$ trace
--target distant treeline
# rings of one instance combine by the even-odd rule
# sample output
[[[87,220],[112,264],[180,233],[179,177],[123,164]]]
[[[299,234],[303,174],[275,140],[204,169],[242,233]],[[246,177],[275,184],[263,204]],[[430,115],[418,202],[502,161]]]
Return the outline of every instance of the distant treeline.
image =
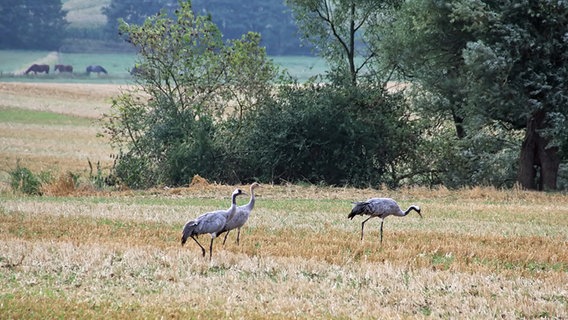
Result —
[[[46,0],[39,2],[32,0],[3,0],[0,10],[0,49],[17,49],[56,50],[72,52],[113,51],[123,51],[129,48],[118,35],[118,18],[132,24],[142,24],[145,18],[162,10],[173,12],[178,6],[178,0],[112,0],[108,6],[101,7],[101,11],[107,18],[107,25],[78,28],[71,26],[66,19],[67,12],[63,8],[61,0]],[[310,49],[302,45],[292,13],[282,0],[192,0],[195,13],[201,15],[210,15],[223,34],[225,39],[237,39],[247,32],[252,31],[260,33],[262,37],[262,43],[270,55],[310,55]]]

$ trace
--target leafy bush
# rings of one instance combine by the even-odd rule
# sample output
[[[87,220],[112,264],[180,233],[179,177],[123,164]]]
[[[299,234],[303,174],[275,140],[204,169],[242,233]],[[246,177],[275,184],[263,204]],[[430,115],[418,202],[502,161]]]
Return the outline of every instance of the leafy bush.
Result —
[[[32,195],[42,195],[41,189],[42,183],[39,177],[32,173],[32,171],[25,167],[21,167],[18,163],[16,169],[10,172],[11,180],[11,187],[14,192],[21,192],[25,194]]]
[[[350,88],[342,89],[338,87],[313,85],[304,87],[284,86],[277,97],[264,105],[246,119],[247,126],[239,140],[241,158],[240,175],[246,179],[257,179],[279,183],[283,181],[321,183],[337,185],[374,186],[385,183],[396,184],[391,178],[391,174],[397,163],[412,153],[413,138],[417,135],[407,121],[404,111],[404,100],[400,97],[385,94],[379,90]]]
[[[448,188],[458,188],[476,186],[512,187],[515,183],[517,171],[520,140],[523,136],[516,130],[507,130],[495,123],[490,126],[483,126],[475,129],[468,127],[468,131],[472,133],[461,139],[456,137],[455,128],[447,122],[443,122],[436,128],[432,127],[422,138],[422,142],[418,147],[417,153],[419,157],[411,163],[412,167],[410,171],[415,173],[411,178],[406,180],[405,184],[414,184],[430,186],[442,185]],[[426,118],[421,122],[428,122]]]
[[[142,26],[121,22],[120,31],[126,41],[132,44],[139,54],[138,66],[141,71],[133,75],[137,86],[114,99],[111,113],[106,116],[104,126],[113,146],[120,150],[112,175],[131,188],[145,188],[162,184],[171,185],[186,185],[196,173],[209,179],[217,177],[226,182],[227,166],[227,154],[233,147],[234,132],[223,130],[225,121],[235,121],[238,127],[244,116],[269,95],[278,71],[261,46],[259,34],[248,33],[238,40],[223,41],[222,35],[208,16],[194,15],[189,2],[180,2],[180,8],[174,12],[175,18],[163,13],[147,18]]]

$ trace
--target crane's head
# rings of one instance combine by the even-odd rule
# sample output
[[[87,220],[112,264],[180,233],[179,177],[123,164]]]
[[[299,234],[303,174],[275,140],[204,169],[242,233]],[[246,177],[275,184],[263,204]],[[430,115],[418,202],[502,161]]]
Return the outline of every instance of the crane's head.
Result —
[[[234,196],[242,195],[246,195],[246,193],[242,191],[243,190],[237,188],[237,190],[236,188],[232,194]]]
[[[421,210],[419,206],[414,205],[410,207],[412,208],[411,209],[415,210],[422,219],[423,217],[421,213]]]
[[[255,182],[251,184],[250,189],[252,190],[256,188],[261,186],[259,183]]]

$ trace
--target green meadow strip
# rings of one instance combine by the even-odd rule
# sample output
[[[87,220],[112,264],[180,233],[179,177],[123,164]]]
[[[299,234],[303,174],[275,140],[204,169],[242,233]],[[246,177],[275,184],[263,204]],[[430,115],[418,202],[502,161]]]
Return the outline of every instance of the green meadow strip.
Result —
[[[53,125],[63,125],[84,126],[88,126],[92,124],[92,120],[88,119],[66,115],[45,111],[39,111],[27,110],[18,108],[0,107],[0,123],[23,124]]]

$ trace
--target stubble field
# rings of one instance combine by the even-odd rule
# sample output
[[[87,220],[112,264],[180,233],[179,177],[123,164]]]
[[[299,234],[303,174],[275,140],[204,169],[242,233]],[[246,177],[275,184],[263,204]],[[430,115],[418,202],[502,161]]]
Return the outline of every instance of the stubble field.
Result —
[[[229,195],[236,186],[197,184],[182,188],[141,191],[101,191],[77,190],[66,196],[31,197],[12,193],[9,187],[9,173],[18,163],[35,171],[49,171],[54,175],[67,173],[88,174],[88,160],[110,167],[112,150],[105,139],[97,136],[100,130],[95,121],[100,114],[108,111],[111,97],[120,91],[120,85],[0,83],[0,313],[3,318],[195,318],[292,319],[439,318],[568,318],[568,197],[562,193],[543,193],[485,188],[457,190],[413,188],[400,190],[336,188],[291,185],[285,186],[264,185],[258,189],[256,207],[241,234],[240,246],[235,243],[236,233],[231,233],[224,247],[220,238],[215,241],[212,262],[202,257],[196,244],[190,241],[183,248],[180,244],[181,228],[186,221],[210,210],[229,207]],[[347,220],[352,201],[376,196],[394,197],[404,208],[413,203],[421,206],[424,219],[413,213],[404,218],[390,217],[385,220],[383,245],[379,245],[379,219],[367,222],[364,242],[360,240],[362,216]],[[200,236],[201,243],[208,246],[209,236]]]

